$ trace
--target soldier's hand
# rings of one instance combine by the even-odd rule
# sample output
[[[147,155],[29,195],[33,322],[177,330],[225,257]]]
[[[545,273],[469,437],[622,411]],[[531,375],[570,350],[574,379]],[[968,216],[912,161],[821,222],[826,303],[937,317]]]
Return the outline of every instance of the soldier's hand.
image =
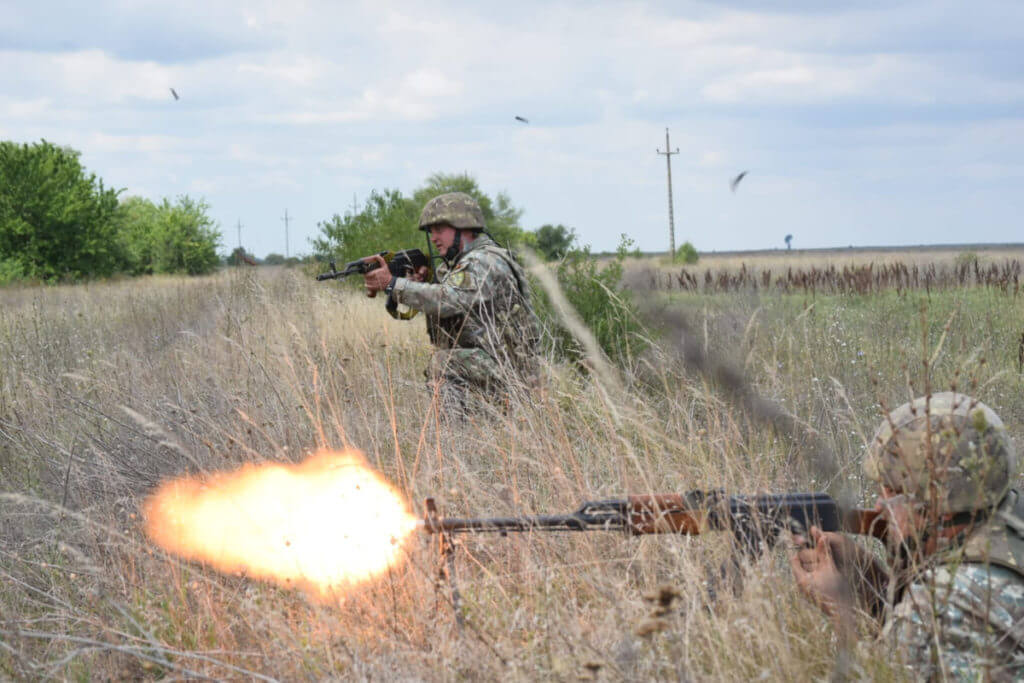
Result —
[[[390,282],[392,276],[388,268],[386,261],[378,254],[366,258],[369,261],[375,261],[379,264],[377,268],[364,274],[364,278],[367,296],[372,298],[376,296],[377,292],[384,290]]]
[[[415,272],[410,275],[410,279],[417,282],[426,282],[429,274],[429,269],[425,266],[420,266]]]
[[[836,616],[844,594],[844,579],[836,560],[848,561],[857,551],[847,546],[853,542],[840,534],[832,532],[822,532],[820,528],[811,526],[810,535],[814,543],[813,547],[809,546],[806,538],[802,536],[794,536],[795,551],[790,555],[790,562],[796,583],[801,592],[830,616]]]

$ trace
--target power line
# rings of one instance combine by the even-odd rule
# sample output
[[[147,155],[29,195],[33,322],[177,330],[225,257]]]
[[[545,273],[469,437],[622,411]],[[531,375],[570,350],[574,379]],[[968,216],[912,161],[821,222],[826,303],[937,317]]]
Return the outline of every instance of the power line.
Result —
[[[285,224],[285,239],[286,253],[285,255],[286,259],[290,256],[289,251],[289,217],[288,212],[286,208],[284,217],[282,219]]]
[[[670,252],[671,258],[675,259],[675,245],[674,226],[673,203],[672,187],[671,168],[671,155],[680,153],[678,147],[674,152],[670,150],[669,137],[669,129],[666,127],[666,152],[656,149],[656,154],[666,155],[668,188],[668,210],[669,220]]]

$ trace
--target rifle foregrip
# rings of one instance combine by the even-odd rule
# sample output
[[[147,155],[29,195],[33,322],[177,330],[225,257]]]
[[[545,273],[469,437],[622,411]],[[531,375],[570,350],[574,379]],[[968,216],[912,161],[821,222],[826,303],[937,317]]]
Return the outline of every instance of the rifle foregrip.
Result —
[[[671,493],[667,494],[649,494],[628,496],[628,531],[635,535],[662,533],[671,533],[689,535],[700,534],[707,526],[707,513],[699,509],[692,509],[681,494]]]

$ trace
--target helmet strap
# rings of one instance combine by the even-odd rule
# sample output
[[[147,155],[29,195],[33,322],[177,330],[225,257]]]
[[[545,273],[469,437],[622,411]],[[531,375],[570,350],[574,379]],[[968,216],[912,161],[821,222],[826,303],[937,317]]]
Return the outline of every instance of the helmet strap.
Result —
[[[462,229],[455,229],[455,238],[451,247],[449,247],[444,256],[445,261],[449,263],[449,264],[455,261],[461,251],[462,243]]]
[[[428,260],[432,276],[431,277],[431,282],[436,282],[436,260],[443,257],[434,254],[432,241],[431,243],[429,232],[425,234],[427,246]]]

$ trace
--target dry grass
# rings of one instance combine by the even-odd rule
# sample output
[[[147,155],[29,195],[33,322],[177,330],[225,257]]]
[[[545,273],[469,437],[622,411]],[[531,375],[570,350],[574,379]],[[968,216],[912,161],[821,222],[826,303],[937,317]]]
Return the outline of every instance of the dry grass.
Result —
[[[186,472],[220,470],[263,460],[296,461],[316,447],[357,446],[417,507],[424,496],[435,495],[450,514],[496,514],[572,510],[581,500],[641,492],[723,487],[735,491],[802,489],[861,490],[855,462],[876,420],[876,398],[902,399],[918,370],[901,370],[908,348],[931,348],[947,317],[941,306],[922,324],[892,301],[855,310],[738,298],[672,301],[691,315],[691,330],[705,350],[745,372],[758,392],[782,405],[795,428],[785,433],[762,423],[704,374],[683,368],[669,345],[636,361],[613,393],[563,367],[551,366],[546,390],[509,409],[454,422],[445,421],[421,383],[429,349],[421,321],[398,323],[357,292],[316,284],[289,270],[262,269],[201,279],[165,279],[0,292],[0,677],[65,678],[486,679],[666,678],[806,680],[830,676],[842,660],[853,677],[899,678],[886,646],[869,642],[842,659],[829,626],[795,594],[782,550],[771,551],[751,565],[741,599],[723,593],[709,610],[704,581],[729,548],[722,536],[624,538],[602,533],[465,539],[459,550],[459,579],[468,623],[462,632],[454,623],[431,543],[419,538],[408,547],[408,561],[378,583],[324,605],[298,593],[177,560],[148,545],[137,518],[141,500],[161,478]],[[981,398],[1023,425],[1021,381],[1010,361],[997,360],[1006,329],[1024,318],[1018,302],[985,304],[959,318],[931,379],[938,385],[975,380]],[[663,622],[652,622],[644,594],[667,582],[683,595]],[[834,454],[839,473],[829,478],[807,454],[822,446]],[[882,327],[903,320],[888,346],[849,321]],[[846,343],[867,350],[872,365],[851,365]]]

